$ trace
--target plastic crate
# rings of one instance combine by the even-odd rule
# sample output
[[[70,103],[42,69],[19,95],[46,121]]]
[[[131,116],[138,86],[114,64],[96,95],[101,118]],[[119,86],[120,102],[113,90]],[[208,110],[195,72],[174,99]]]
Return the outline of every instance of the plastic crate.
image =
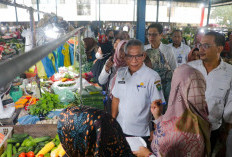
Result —
[[[13,127],[0,127],[0,133],[4,134],[5,137],[4,138],[2,142],[1,144],[0,142],[0,155],[2,155],[4,151],[7,146],[7,139],[10,138],[11,138],[13,129]]]

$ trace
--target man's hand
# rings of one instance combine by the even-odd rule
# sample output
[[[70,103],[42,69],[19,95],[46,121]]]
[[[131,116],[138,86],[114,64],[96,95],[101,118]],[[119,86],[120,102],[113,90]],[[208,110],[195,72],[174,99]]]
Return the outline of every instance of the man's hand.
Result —
[[[164,107],[160,104],[162,104],[162,100],[160,99],[158,100],[156,100],[152,102],[151,107],[151,111],[155,119],[157,119],[161,116],[163,108]]]
[[[138,151],[132,151],[134,152],[132,153],[138,157],[148,157],[151,152],[149,151],[150,150],[145,147],[140,147]]]
[[[113,65],[114,64],[113,59],[112,55],[111,58],[110,56],[106,63],[105,69],[108,74],[109,72],[109,71]]]

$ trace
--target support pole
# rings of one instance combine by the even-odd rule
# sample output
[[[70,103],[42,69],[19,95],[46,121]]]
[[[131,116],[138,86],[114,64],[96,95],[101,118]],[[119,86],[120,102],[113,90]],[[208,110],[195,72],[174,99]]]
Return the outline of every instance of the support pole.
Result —
[[[157,11],[156,18],[156,22],[158,22],[159,14],[159,0],[157,0]]]
[[[170,0],[169,3],[170,3],[169,10],[169,16],[168,14],[169,18],[168,22],[169,24],[169,28],[170,26],[170,20],[171,12],[172,0]]]
[[[56,6],[56,17],[57,15],[57,0],[55,0]]]
[[[205,8],[203,7],[201,11],[201,16],[200,27],[204,26],[203,25],[204,20],[204,16]]]
[[[33,9],[31,8],[29,9],[30,19],[30,27],[32,39],[32,43],[33,47],[32,45],[33,49],[36,45],[35,32],[34,20],[33,13]]]
[[[138,0],[137,3],[137,25],[136,38],[140,40],[144,43],[145,41],[145,15],[146,5],[146,1],[144,0]]]
[[[17,26],[18,24],[18,20],[17,11],[17,7],[15,5],[15,10],[16,22]],[[14,3],[16,3],[16,0],[14,0]]]
[[[37,1],[37,10],[38,18],[38,22],[40,20],[39,9],[39,0],[35,0]]]
[[[82,95],[81,97],[82,93],[82,87],[83,89],[82,84],[82,61],[81,46],[81,34],[79,31],[78,36],[78,44],[79,58],[79,72],[80,78],[79,76],[80,80],[80,91],[79,92],[81,101],[82,103]]]
[[[99,24],[98,22],[99,26],[99,31],[101,35],[101,26],[100,13],[100,0],[99,1]]]
[[[211,0],[208,0],[208,9],[207,22],[207,27],[209,23],[210,12],[211,8]]]
[[[135,25],[135,12],[136,0],[134,0],[134,4],[133,13],[133,25]]]

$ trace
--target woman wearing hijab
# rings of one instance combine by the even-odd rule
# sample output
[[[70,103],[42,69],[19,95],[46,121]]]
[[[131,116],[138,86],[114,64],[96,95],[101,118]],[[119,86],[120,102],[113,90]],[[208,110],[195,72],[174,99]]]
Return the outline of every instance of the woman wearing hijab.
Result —
[[[129,157],[133,156],[130,148],[124,136],[121,128],[117,121],[109,114],[101,110],[92,108],[85,106],[78,106],[80,107],[74,106],[76,107],[70,107],[63,110],[59,117],[58,126],[58,133],[62,146],[66,152],[69,157],[83,157],[87,156],[96,157]]]
[[[124,50],[124,45],[129,41],[125,40],[123,40],[119,42],[115,50],[114,56],[110,58],[109,59],[104,66],[98,79],[99,79],[99,83],[103,85],[106,84],[109,79],[110,79],[110,81],[109,86],[111,90],[112,79],[115,75],[117,71],[120,67],[122,67],[126,66],[126,64],[124,58],[125,53]]]
[[[113,88],[115,79],[116,79],[115,75],[117,71],[120,67],[122,67],[126,66],[126,63],[124,59],[125,54],[124,49],[124,45],[129,41],[127,40],[120,40],[122,41],[118,42],[117,47],[116,45],[114,56],[110,57],[106,62],[104,66],[98,79],[100,84],[103,85],[105,85],[106,89],[106,97],[105,110],[109,113],[111,113],[111,104],[112,100],[111,96],[111,92]]]
[[[155,119],[156,126],[156,130],[154,132],[153,138],[151,146],[152,150],[152,154],[148,149],[144,147],[140,147],[139,151],[133,152],[138,156],[154,156],[163,157],[167,156],[178,157],[185,157],[189,156],[196,157],[202,157],[209,156],[210,152],[210,124],[208,120],[208,110],[207,105],[205,99],[205,94],[206,84],[204,78],[200,72],[186,64],[184,64],[175,70],[172,80],[171,89],[171,93],[169,99],[169,103],[168,108],[165,114],[161,115],[162,106],[160,101],[154,101],[151,105],[151,111]]]
[[[94,64],[92,68],[91,69],[92,74],[93,72],[93,76],[97,83],[99,84],[99,83],[98,79],[101,72],[105,63],[112,54],[112,51],[113,47],[111,42],[108,42],[104,43],[99,43],[99,47],[101,48],[101,54],[97,55],[99,52],[96,53],[96,57],[97,59]]]
[[[145,60],[145,62],[150,63],[150,67],[148,64],[148,68],[149,67],[157,72],[161,78],[161,83],[163,87],[163,93],[166,101],[168,102],[170,92],[171,84],[171,83],[173,72],[168,62],[165,58],[164,54],[158,49],[155,49],[151,48],[146,50],[147,56]],[[166,107],[165,110],[166,112]]]
[[[92,62],[96,59],[95,55],[97,47],[97,43],[94,38],[90,38],[88,37],[83,39],[84,42],[85,52],[87,56],[87,62]]]
[[[95,61],[93,61],[93,65],[90,71],[91,72],[84,73],[83,72],[82,77],[86,79],[88,81],[90,81],[93,77],[96,83],[99,83],[98,80],[98,78],[104,65],[106,61],[112,54],[112,50],[113,48],[111,43],[109,42],[105,42],[107,43],[99,43],[99,47],[98,50],[95,55],[96,57]]]

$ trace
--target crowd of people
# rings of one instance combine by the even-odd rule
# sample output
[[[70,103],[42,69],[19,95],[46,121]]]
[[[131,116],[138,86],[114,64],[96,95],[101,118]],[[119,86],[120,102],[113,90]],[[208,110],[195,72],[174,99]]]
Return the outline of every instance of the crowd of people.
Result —
[[[148,28],[146,33],[149,44],[145,45],[139,40],[129,38],[127,32],[121,32],[116,37],[110,29],[105,36],[100,36],[98,43],[92,38],[84,39],[86,53],[88,62],[94,62],[91,71],[81,75],[87,79],[94,78],[106,92],[105,111],[82,106],[66,108],[61,114],[58,125],[58,132],[63,146],[68,156],[123,156],[128,157],[132,156],[145,157],[178,156],[176,157],[188,156],[201,157],[212,156],[218,143],[222,143],[223,147],[221,155],[232,157],[232,66],[222,60],[221,54],[224,50],[226,41],[224,36],[217,32],[209,32],[204,35],[196,46],[191,48],[182,42],[182,33],[179,29],[172,32],[172,43],[166,45],[161,42],[163,34],[163,26],[159,23],[153,23]],[[147,147],[140,147],[139,150],[132,151],[126,140],[126,137],[142,137],[147,144]]]

